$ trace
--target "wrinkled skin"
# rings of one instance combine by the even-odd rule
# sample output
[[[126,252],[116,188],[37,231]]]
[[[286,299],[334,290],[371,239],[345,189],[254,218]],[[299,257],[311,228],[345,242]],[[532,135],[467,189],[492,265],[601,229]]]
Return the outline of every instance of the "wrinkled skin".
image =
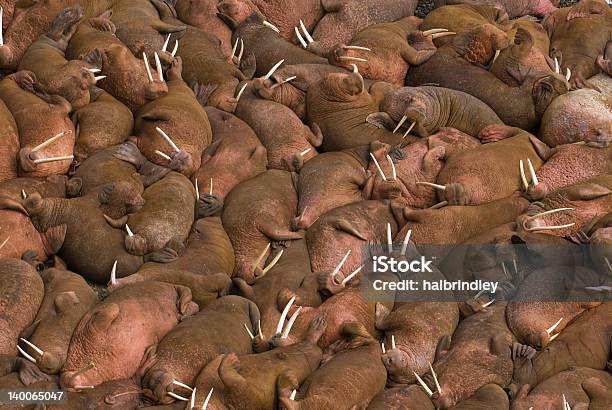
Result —
[[[66,362],[62,369],[60,383],[63,388],[75,389],[79,386],[98,385],[109,380],[131,377],[138,369],[141,363],[151,359],[153,353],[150,347],[156,344],[174,327],[186,317],[193,315],[198,311],[198,307],[191,299],[191,292],[188,288],[152,281],[148,281],[119,288],[83,316],[72,337]]]
[[[423,20],[413,16],[409,16],[393,22],[376,24],[365,28],[355,35],[350,42],[349,46],[355,46],[368,48],[372,51],[347,49],[341,44],[330,53],[330,63],[352,70],[351,64],[355,64],[364,78],[391,83],[397,86],[403,86],[407,71],[411,65],[418,65],[422,63],[435,53],[435,47],[430,36],[425,36],[419,31],[419,25]],[[356,61],[345,58],[365,58],[368,62]]]
[[[441,393],[437,392],[434,383],[428,383],[434,392],[433,401],[437,408],[445,409],[451,407],[474,394],[478,389],[487,384],[494,383],[506,388],[509,384],[512,376],[511,346],[513,337],[504,319],[505,303],[496,303],[463,320],[453,335],[448,351],[441,351],[441,356],[433,365],[441,387]]]
[[[529,385],[523,387],[511,405],[511,410],[526,410],[535,405],[545,408],[561,408],[563,404],[563,394],[569,407],[579,409],[586,408],[602,410],[609,406],[610,402],[609,392],[612,387],[612,377],[608,372],[582,367],[578,367],[555,374],[529,391]],[[594,405],[600,399],[599,406]]]
[[[249,284],[254,283],[263,274],[263,270],[266,265],[266,258],[270,258],[271,254],[266,247],[271,243],[280,243],[301,238],[304,234],[290,230],[291,219],[296,215],[297,203],[297,195],[289,172],[277,170],[269,170],[251,179],[244,181],[231,191],[226,197],[222,217],[223,226],[227,233],[233,246],[236,257],[234,276],[242,278]]]
[[[132,133],[133,129],[133,117],[131,111],[124,105],[107,92],[102,90],[97,90],[99,91],[89,104],[75,112],[72,117],[76,130],[76,145],[74,151],[75,159],[80,162],[100,151],[105,149],[123,143]]]
[[[493,110],[476,98],[463,92],[445,88],[427,86],[425,87],[405,87],[394,90],[386,94],[380,106],[382,112],[387,113],[386,119],[388,128],[391,132],[403,116],[407,116],[404,129],[410,126],[415,121],[414,133],[421,137],[426,137],[437,132],[442,128],[447,127],[454,128],[472,136],[477,137],[482,129],[491,124],[503,124]]]
[[[491,107],[505,124],[529,130],[537,126],[543,113],[554,98],[567,92],[568,88],[567,82],[556,75],[531,71],[521,77],[521,87],[511,87],[481,67],[491,62],[496,50],[505,48],[509,42],[507,35],[496,27],[486,24],[461,35],[454,36],[452,41],[438,49],[436,53],[426,62],[410,70],[407,79],[408,85],[423,85],[429,83],[436,83],[440,86],[463,91],[479,99]]]
[[[322,215],[331,210],[347,204],[360,201],[366,199],[362,191],[365,186],[368,176],[364,168],[366,151],[362,149],[356,149],[336,152],[327,152],[316,156],[305,163],[299,171],[299,178],[297,184],[297,188],[299,200],[298,209],[298,216],[291,222],[295,228],[307,228]]]
[[[280,395],[280,401],[285,409],[291,410],[304,409],[321,410],[333,408],[354,408],[359,405],[363,409],[377,393],[383,390],[386,377],[386,372],[380,361],[381,352],[377,340],[370,340],[362,346],[349,349],[335,355],[305,381],[303,387],[299,390],[295,400],[289,399],[291,388],[286,388]]]
[[[536,352],[533,348],[518,344],[513,347],[514,371],[513,380],[520,386],[527,384],[531,386],[535,386],[558,373],[576,367],[582,366],[602,370],[606,368],[611,346],[610,330],[612,326],[609,319],[612,303],[604,303],[599,306],[582,313],[560,333],[558,337],[550,343],[544,351]],[[598,323],[602,326],[593,326],[593,323]]]
[[[598,88],[600,92],[589,89],[576,90],[558,97],[549,106],[543,116],[539,136],[542,140],[552,147],[563,144],[584,141],[590,145],[607,146],[612,142],[612,112],[609,108],[612,101],[612,79],[607,74],[599,74],[589,79],[589,82]],[[576,110],[575,106],[580,106],[581,110]]]
[[[193,94],[192,90],[185,83],[181,77],[182,67],[182,59],[178,57],[172,61],[172,66],[167,72],[168,93],[141,107],[135,115],[135,133],[137,146],[143,154],[152,162],[180,172],[188,177],[199,168],[202,151],[211,143],[212,133],[206,113]],[[155,128],[163,130],[178,147],[179,151],[174,150]],[[158,150],[170,156],[170,160],[165,159],[154,152]]]
[[[257,97],[257,89],[263,80],[258,79],[247,86],[236,109],[235,115],[248,124],[257,135],[267,152],[268,162],[268,168],[293,171],[299,168],[303,162],[311,158],[317,154],[315,147],[320,146],[323,136],[318,126],[314,125],[308,126],[303,124],[290,108],[275,102]]]
[[[107,410],[136,409],[141,401],[141,390],[140,383],[133,378],[129,379],[112,380],[101,384],[94,389],[87,389],[76,392],[67,391],[65,394],[66,401],[59,405],[47,404],[47,410],[79,410],[85,408],[93,408]]]
[[[509,408],[509,402],[508,395],[504,389],[498,385],[491,383],[493,384],[488,384],[481,387],[470,397],[462,401],[452,408],[454,409],[459,410],[486,410],[492,407],[501,409]]]
[[[399,386],[384,390],[372,399],[367,408],[369,410],[434,410],[435,408],[422,388],[417,385],[411,385],[407,386]]]
[[[75,31],[83,12],[80,7],[72,7],[64,10],[55,17],[48,32],[28,48],[19,64],[19,70],[31,71],[35,73],[37,80],[35,88],[47,94],[63,96],[71,105],[75,111],[90,103],[90,89],[96,82],[94,74],[87,70],[82,61],[76,60],[68,61],[65,56],[66,48],[71,37]]]
[[[307,123],[319,126],[324,136],[321,151],[333,151],[367,145],[376,140],[394,145],[402,141],[402,134],[394,134],[387,130],[366,121],[369,115],[380,111],[379,106],[390,86],[385,83],[376,83],[367,90],[362,76],[358,73],[345,74],[339,73],[331,73],[317,83],[310,86],[306,96],[307,110]]]
[[[55,268],[51,268],[40,273],[45,286],[45,296],[36,317],[36,322],[20,335],[45,352],[41,355],[25,343],[21,342],[21,347],[31,356],[37,360],[37,366],[44,372],[48,374],[55,374],[59,372],[65,361],[71,336],[78,323],[84,314],[98,302],[97,295],[81,276],[72,272]]]
[[[17,125],[13,116],[7,107],[5,103],[0,100],[0,121],[2,122],[3,126],[0,132],[0,145],[2,149],[0,157],[0,182],[12,180],[18,176],[18,169],[17,158],[20,147],[20,142]]]
[[[198,28],[216,37],[221,44],[222,51],[224,55],[230,55],[232,46],[231,41],[232,32],[229,28],[217,15],[217,8],[218,0],[176,0],[174,5],[178,18],[185,23]],[[189,32],[189,27],[185,30]]]
[[[597,87],[588,81],[590,77],[600,72],[600,66],[596,63],[599,56],[605,56],[609,59],[609,52],[606,51],[612,40],[612,12],[609,7],[604,1],[590,0],[583,0],[578,4],[572,7],[562,8],[549,15],[542,23],[548,33],[551,40],[550,49],[550,56],[558,58],[561,66],[562,72],[565,73],[568,67],[571,71],[571,77],[569,81],[573,89]],[[571,18],[572,13],[578,8],[592,6],[598,5],[597,10],[589,10],[586,15],[576,18]],[[588,42],[579,41],[580,38],[589,38]]]
[[[506,12],[510,18],[523,17],[521,16],[531,15],[539,17],[544,17],[557,10],[559,0],[512,0],[508,1],[492,0],[436,0],[434,4],[439,7],[446,5],[462,4],[479,5],[487,5]]]
[[[238,184],[265,171],[267,164],[267,156],[266,149],[261,144],[255,132],[243,121],[231,114],[212,107],[205,107],[213,135],[212,142],[202,153],[201,166],[192,176],[193,182],[198,181],[198,188],[201,193],[210,193],[210,185],[211,179],[213,184],[213,194],[222,199]]]
[[[243,355],[239,357],[234,353],[219,356],[202,369],[195,383],[197,390],[195,401],[196,407],[201,407],[210,389],[214,387],[214,392],[209,403],[209,408],[258,409],[268,409],[273,407],[277,397],[277,391],[291,385],[303,383],[306,378],[319,367],[322,357],[322,351],[316,344],[328,325],[325,320],[319,317],[311,323],[307,337],[304,341],[288,346],[284,346],[263,353]]]
[[[0,96],[12,113],[18,128],[21,148],[18,155],[19,176],[35,176],[42,177],[54,174],[64,174],[68,171],[71,161],[64,160],[41,164],[35,164],[34,159],[69,156],[73,154],[75,135],[74,126],[68,116],[72,106],[62,97],[33,92],[33,88],[36,83],[36,76],[31,72],[21,71],[4,78],[0,83]],[[34,153],[30,153],[32,149],[41,143],[64,131],[64,136],[50,145]]]
[[[173,380],[192,386],[201,368],[207,364],[219,355],[232,352],[238,355],[252,354],[252,346],[250,338],[244,327],[245,322],[251,332],[255,332],[259,318],[259,310],[254,303],[238,296],[226,296],[212,303],[188,320],[181,323],[169,332],[161,341],[155,350],[156,358],[146,370],[143,380],[146,396],[156,402],[162,404],[172,403],[175,399],[165,394],[169,391],[188,398],[192,393],[183,387],[173,385]]]

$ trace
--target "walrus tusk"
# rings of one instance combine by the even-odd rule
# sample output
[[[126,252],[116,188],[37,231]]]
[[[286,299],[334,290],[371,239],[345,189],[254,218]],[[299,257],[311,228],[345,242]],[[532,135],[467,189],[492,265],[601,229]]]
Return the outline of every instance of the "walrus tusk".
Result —
[[[566,69],[566,77],[565,75],[566,81],[569,81],[571,78],[571,74],[572,74],[570,69],[568,66]]]
[[[556,74],[560,74],[560,67],[559,62],[556,56],[554,57],[555,67],[555,72]]]
[[[151,69],[149,65],[148,59],[146,54],[147,53],[143,52],[143,59],[144,63],[147,73],[148,77],[150,82],[153,82],[153,79]]]
[[[391,348],[392,350],[396,349],[395,338],[395,336],[393,335],[391,335]]]
[[[546,332],[550,335],[558,326],[558,325],[562,322],[563,318],[562,316],[558,321],[546,330]]]
[[[397,175],[395,166],[393,161],[391,157],[387,154],[386,157],[392,169],[392,180],[395,181],[397,180]]]
[[[273,89],[288,82],[293,80],[297,78],[297,76],[293,75],[295,76],[291,76],[282,81],[272,85],[270,88],[271,89]]]
[[[389,254],[393,252],[392,236],[391,227],[390,223],[387,223],[386,229],[387,237],[387,242]]]
[[[249,83],[245,83],[241,89],[239,91],[236,97],[236,102],[238,102],[240,100],[241,96],[245,89],[248,84]]]
[[[33,349],[40,355],[42,356],[44,353],[44,351],[38,347],[33,343],[29,341],[24,338],[20,338],[20,340],[27,344],[29,346]]]
[[[414,127],[416,125],[416,121],[413,121],[411,125],[403,135],[402,139],[404,139],[410,132]]]
[[[485,290],[483,289],[474,296],[473,299],[476,300],[483,294],[484,294]]]
[[[259,276],[259,278],[263,277],[268,271],[274,267],[282,255],[284,251],[282,248],[281,250],[273,259],[268,266],[265,267],[262,272],[262,275]]]
[[[365,265],[362,265],[354,271],[345,278],[342,280],[341,284],[344,288],[345,287],[347,283],[361,271],[364,266]]]
[[[258,330],[260,338],[263,339],[263,337],[261,325],[261,321],[259,319],[258,321]]]
[[[381,344],[382,353],[385,354],[386,354],[386,351],[385,346],[383,341]]]
[[[167,51],[167,47],[169,43],[170,37],[171,39],[171,34],[168,34],[164,43],[161,50],[162,52],[166,52]]]
[[[492,299],[492,300],[482,305],[481,304],[482,308],[485,308],[489,306],[494,303],[495,299]]]
[[[308,45],[302,37],[298,29],[298,27],[294,27],[294,30],[297,37],[299,41],[303,48],[307,48]]]
[[[33,148],[30,152],[30,153],[34,153],[46,147],[66,134],[63,131],[59,133],[40,144]]]
[[[156,126],[156,131],[171,145],[174,150],[174,151],[179,152],[180,150],[178,147],[170,138],[161,128],[157,127]]]
[[[498,57],[499,57],[501,51],[500,49],[496,49],[495,54],[490,64],[491,67],[495,62]]]
[[[187,385],[179,381],[173,379],[172,384],[174,384],[187,389],[191,391],[195,390],[194,389]]]
[[[508,278],[508,273],[504,262],[502,261],[501,260],[501,264],[503,272],[505,277]]]
[[[204,403],[201,410],[206,410],[210,401],[213,391],[214,391],[214,387],[211,387],[211,388],[206,398],[205,399]]]
[[[92,385],[86,385],[82,386],[75,386],[74,389],[77,390],[89,390],[94,389],[94,386]]]
[[[358,46],[348,45],[350,46],[342,46],[343,49],[348,49],[361,50],[370,52],[371,50],[371,49],[366,47]]]
[[[417,373],[413,371],[413,374],[416,376],[417,380],[419,383],[424,389],[430,398],[433,394],[433,393],[430,389],[420,377]]]
[[[313,43],[314,41],[314,40],[309,33],[304,24],[302,20],[300,18],[300,25],[303,31],[307,41],[310,43]]]
[[[212,196],[213,194],[213,180],[211,177],[210,182],[210,186],[209,195]]]
[[[129,226],[129,225],[126,224],[125,227],[127,232],[130,237],[134,236],[134,235],[132,231]]]
[[[375,165],[381,176],[384,181],[387,181],[387,179],[378,162],[374,156],[373,153],[370,153],[370,155]]]
[[[520,160],[519,162],[519,166],[520,174],[523,185],[525,191],[527,191],[529,187],[529,185],[527,181],[525,173],[523,160]]]
[[[606,256],[605,258],[604,256],[604,259],[610,271],[612,272],[612,265]],[[0,247],[1,249],[1,245]]]
[[[74,155],[70,155],[68,156],[53,157],[49,158],[37,159],[33,161],[36,164],[41,164],[59,161],[70,160],[74,160]]]
[[[281,334],[282,332],[284,323],[288,314],[288,312],[291,307],[295,301],[296,299],[294,295],[287,304],[282,312],[278,322],[276,330],[276,334]]]
[[[97,68],[88,68],[87,71],[88,71],[95,74],[96,73],[98,73],[102,71],[101,69]]]
[[[432,29],[424,31],[421,33],[425,36],[428,36],[434,34],[445,32],[448,32],[448,29],[440,28],[435,28],[437,29]]]
[[[444,191],[446,190],[446,186],[438,184],[427,182],[416,182],[417,185],[422,185],[431,187],[439,190]]]
[[[263,23],[263,25],[273,30],[278,33],[280,33],[280,30],[275,26],[269,22],[264,20]]]
[[[408,116],[404,115],[397,124],[393,132],[394,133],[402,126],[407,119],[407,117]]]
[[[339,60],[352,61],[362,62],[366,62],[369,60],[365,59],[356,57],[346,56],[341,56],[337,57]]]
[[[118,261],[116,260],[115,259],[110,275],[110,283],[111,285],[115,285],[117,284],[116,277],[116,270]]]
[[[561,334],[559,333],[556,334],[550,337],[549,342],[551,342],[555,339]]]
[[[160,60],[158,55],[156,51],[154,54],[154,57],[156,65],[156,71],[157,71],[160,82],[164,82],[163,75],[163,73]]]
[[[518,271],[516,259],[513,259],[513,264],[514,270],[516,275],[518,276]]]
[[[353,73],[358,73],[358,68],[355,64],[351,64],[351,65],[353,68]]]
[[[333,277],[339,272],[341,268],[348,258],[351,252],[350,248],[345,255],[339,263],[335,268],[331,275]]]
[[[10,236],[6,238],[2,243],[1,245],[0,243],[0,249],[2,249],[8,242],[10,238]]]
[[[2,46],[4,45],[3,34],[3,9],[4,8],[0,7],[0,46]]]
[[[166,154],[165,153],[158,150],[156,150],[155,153],[165,159],[169,161],[171,160],[171,157]]]
[[[237,49],[239,39],[241,38],[237,37],[232,49],[232,55],[231,53],[232,58],[234,57]]]
[[[281,335],[281,339],[287,339],[292,328],[294,323],[302,309],[301,305],[294,313],[289,320],[288,324],[284,330]]]
[[[563,404],[563,410],[567,410],[568,406],[567,400],[566,399],[565,394],[562,394]]]
[[[200,198],[198,182],[197,178],[196,177],[194,185],[195,187],[196,195],[196,199],[199,200]]]
[[[282,65],[285,60],[283,59],[282,59],[274,65],[264,77],[264,81],[265,80],[269,79],[276,70]]]
[[[436,374],[430,362],[429,365],[436,387],[438,393],[441,393],[441,388]]]
[[[179,395],[172,392],[167,392],[166,394],[169,396],[182,401],[189,401],[189,399]]]
[[[290,400],[295,401],[296,393],[297,395],[297,390],[294,389],[291,394],[289,398]]]
[[[21,190],[22,199],[24,199],[24,201],[27,197],[27,195],[24,189]]]
[[[535,172],[534,168],[529,158],[527,159],[529,170],[529,171],[531,175],[532,182],[534,187],[538,185],[539,183],[538,179]]]
[[[245,322],[244,326],[249,335],[252,340],[254,339],[254,335],[252,333],[249,329],[246,323]]]
[[[575,223],[569,223],[571,224],[560,225],[550,226],[546,226],[530,228],[525,228],[526,232],[541,231],[552,230],[563,229],[571,227],[575,225]]]
[[[107,77],[108,76],[103,75],[101,76],[96,76],[95,75],[94,80],[97,82]]]
[[[573,211],[574,208],[555,208],[557,209],[550,210],[543,212],[541,212],[528,218],[528,220],[532,220],[540,217],[556,213],[568,211]]]
[[[237,57],[238,61],[238,66],[242,58],[244,50],[244,44],[243,39],[240,39],[240,50]]]
[[[190,410],[194,409],[195,405],[195,400],[197,387],[195,387],[192,392],[190,400]]]
[[[172,50],[171,55],[173,57],[175,57],[176,53],[178,49],[179,44],[178,40],[175,40],[175,44],[173,48],[173,52]]]
[[[305,155],[313,149],[311,148],[309,148],[305,150],[301,152],[300,151],[300,156],[304,156]]]
[[[253,270],[255,270],[258,266],[261,261],[264,257],[267,252],[270,248],[270,243],[268,243],[264,250],[258,257],[254,263],[253,266]]]
[[[24,351],[18,344],[17,347],[17,348],[20,353],[28,360],[35,364],[36,364],[36,360],[31,356]]]
[[[413,231],[409,229],[406,234],[402,244],[401,253],[401,255],[405,255],[407,248],[412,232]]]
[[[450,31],[448,32],[437,33],[432,35],[431,36],[432,40],[436,40],[435,39],[447,36],[456,35],[456,32],[450,32]]]

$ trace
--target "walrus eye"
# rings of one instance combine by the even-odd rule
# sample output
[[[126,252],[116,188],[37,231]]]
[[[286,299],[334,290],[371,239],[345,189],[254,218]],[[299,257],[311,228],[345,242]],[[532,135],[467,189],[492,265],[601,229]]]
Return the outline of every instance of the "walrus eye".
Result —
[[[41,262],[36,264],[36,271],[41,272],[45,270],[45,267],[44,263]]]

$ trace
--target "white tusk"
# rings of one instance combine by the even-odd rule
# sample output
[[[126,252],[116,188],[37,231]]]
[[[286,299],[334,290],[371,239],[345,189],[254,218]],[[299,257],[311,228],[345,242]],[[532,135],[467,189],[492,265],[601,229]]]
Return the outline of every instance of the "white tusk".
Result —
[[[400,120],[393,131],[394,134],[403,124],[407,119],[407,117],[405,114]]]
[[[438,33],[431,35],[432,39],[432,40],[443,37],[457,34],[454,32],[452,32],[448,31],[450,32]]]
[[[529,187],[529,185],[527,181],[525,173],[523,160],[520,160],[519,162],[519,166],[520,174],[523,185],[525,191],[527,191]]]
[[[17,347],[17,348],[20,353],[28,360],[36,364],[36,360],[31,356],[24,351],[18,344]]]
[[[190,400],[186,398],[172,392],[167,392],[167,396],[168,394],[169,396],[182,401],[188,401]]]
[[[305,155],[312,150],[312,148],[308,148],[308,149],[301,152],[300,151],[300,156],[304,156]]]
[[[38,151],[46,147],[51,144],[55,141],[62,137],[65,133],[66,132],[61,132],[59,133],[40,144],[33,148],[30,153],[33,153]]]
[[[22,189],[21,191],[22,199],[26,199],[27,198],[27,194],[26,194],[25,190]]]
[[[211,177],[210,182],[209,196],[210,194],[212,197],[213,193],[213,180]]]
[[[97,68],[88,68],[90,69],[86,69],[90,72],[96,74],[94,73],[98,73],[102,71],[101,69]]]
[[[546,212],[541,212],[535,215],[528,218],[530,220],[531,220],[544,216],[560,212],[571,211],[573,211],[573,208],[569,208],[568,207],[564,208],[557,208],[552,210],[544,211]]]
[[[270,88],[271,89],[273,89],[281,85],[293,80],[297,78],[297,76],[293,75],[295,76],[291,76],[280,82],[272,85]]]
[[[551,342],[558,337],[561,333],[558,333],[554,335],[549,338],[549,342]]]
[[[344,46],[341,48],[346,49],[351,49],[367,51],[371,51],[371,49],[366,47],[358,46],[354,46],[350,45],[352,46]]]
[[[487,290],[483,289],[474,296],[473,299],[476,300]]]
[[[501,264],[504,275],[507,279],[508,276],[508,273],[506,267],[505,268],[505,264],[502,260]]]
[[[103,75],[101,76],[95,76],[94,78],[96,82],[97,82],[107,77],[108,76]]]
[[[258,321],[258,330],[260,338],[263,340],[263,336],[262,332],[261,323],[259,319]]]
[[[438,184],[427,182],[416,182],[417,185],[422,185],[431,187],[439,190],[444,191],[446,190],[446,186]]]
[[[153,82],[153,79],[147,56],[145,52],[143,52],[143,59],[147,73],[148,77],[150,82]]]
[[[351,250],[349,249],[343,258],[335,268],[331,275],[334,276],[338,273],[343,265],[346,261],[351,252]]]
[[[373,153],[370,153],[370,155],[383,180],[386,181],[387,181],[387,179],[378,162],[374,156]]]
[[[495,62],[497,58],[498,58],[501,51],[500,49],[496,49],[495,54],[492,61],[491,61],[490,65],[492,66]]]
[[[0,7],[0,46],[2,46],[4,45],[3,36],[3,9],[4,8]]]
[[[273,30],[278,33],[280,33],[280,30],[275,26],[269,22],[267,21],[263,21],[263,25]]]
[[[284,323],[288,314],[288,312],[291,307],[295,301],[296,297],[292,297],[285,307],[278,322],[276,330],[276,334],[281,334],[282,332]]]
[[[237,37],[234,45],[232,49],[232,57],[234,57],[237,49],[239,38],[240,37]]]
[[[425,390],[429,397],[430,397],[434,394],[419,376],[416,372],[413,371],[413,373],[416,377],[419,383]]]
[[[236,97],[236,101],[239,101],[241,96],[245,89],[248,84],[249,83],[245,83],[241,89],[240,88],[239,92]]]
[[[249,335],[252,340],[254,339],[254,335],[252,333],[249,329],[246,323],[245,322],[244,326]]]
[[[546,332],[550,335],[558,326],[558,325],[562,322],[563,318],[562,316],[558,321],[546,330]]]
[[[10,238],[10,236],[6,238],[2,243],[1,245],[0,243],[0,249],[2,249],[8,242]]]
[[[562,394],[563,404],[563,410],[567,410],[568,404],[566,400],[566,398],[564,394]]]
[[[353,68],[353,73],[358,73],[358,68],[355,64],[351,64],[351,65]]]
[[[534,187],[538,185],[539,183],[538,179],[535,172],[534,168],[529,158],[526,160],[528,161],[528,165],[529,171],[531,175],[532,182]]]
[[[482,308],[485,308],[489,306],[494,303],[495,299],[492,299],[492,300],[482,305]]]
[[[212,394],[214,390],[214,387],[211,387],[211,389],[208,394],[206,398],[205,399],[204,403],[201,410],[206,410],[210,401]]]
[[[342,286],[346,286],[347,283],[361,271],[364,265],[362,265],[354,271],[341,281]]]
[[[295,401],[295,397],[296,397],[297,390],[294,389],[291,394],[290,396],[290,400]]]
[[[190,406],[190,410],[193,410],[195,407],[195,400],[197,387],[195,388],[194,388],[191,395]]]
[[[75,386],[74,389],[79,390],[89,390],[94,389],[94,386],[92,385],[85,385],[81,386]]]
[[[169,39],[170,41],[171,34],[168,34],[168,35],[163,45],[161,50],[162,52],[166,52],[168,44],[169,44]]]
[[[411,125],[403,135],[403,139],[407,136],[414,127],[416,125],[416,121],[413,121]]]
[[[200,198],[198,183],[197,177],[195,180],[194,187],[195,185],[196,197],[198,201]]]
[[[264,80],[269,79],[272,75],[285,60],[283,59],[282,59],[274,65],[264,77]]]
[[[189,386],[176,380],[174,380],[173,379],[172,384],[174,384],[187,389],[191,391],[194,389]]]
[[[116,285],[117,281],[116,280],[116,270],[118,261],[116,260],[115,259],[110,275],[110,281],[111,285]]]
[[[518,276],[518,271],[516,259],[513,259],[513,264],[514,270],[516,275]]]
[[[610,271],[612,272],[612,265],[606,256],[605,258],[604,256],[604,259]]]
[[[291,317],[286,327],[281,336],[282,339],[287,339],[289,335],[290,331],[293,326],[294,323],[302,309],[301,305],[294,313]]]
[[[267,252],[270,248],[270,243],[268,243],[266,247],[262,253],[260,254],[256,260],[253,265],[253,269],[257,268],[261,261],[264,257]]]
[[[309,33],[304,24],[302,20],[300,18],[300,25],[308,42],[311,43],[315,42],[314,41],[314,40]]]
[[[412,232],[413,231],[409,229],[406,234],[402,244],[401,253],[403,255],[405,255],[407,248]]]
[[[566,77],[565,77],[567,81],[569,81],[571,77],[571,73],[572,74],[570,69],[569,68],[568,66],[566,69]]]
[[[396,349],[395,339],[394,335],[391,335],[391,348],[392,350]]]
[[[242,39],[240,39],[240,50],[237,57],[238,62],[237,65],[240,65],[240,62],[242,58],[244,50],[244,43]]]
[[[386,351],[385,346],[383,341],[381,344],[382,353],[385,354],[386,354]]]
[[[392,236],[391,227],[390,223],[387,223],[386,229],[387,235],[387,242],[389,254],[393,252]]]
[[[169,161],[171,160],[171,157],[164,153],[158,150],[157,150],[154,152],[163,158]]]
[[[42,164],[52,162],[68,160],[73,160],[74,156],[70,155],[68,156],[53,157],[49,158],[37,159],[33,161],[36,164]]]
[[[441,393],[441,387],[440,387],[438,379],[436,374],[430,362],[429,365],[432,375],[433,376],[437,391],[439,392],[437,393]]]
[[[172,57],[175,57],[176,53],[178,49],[179,44],[178,40],[175,40],[175,44],[172,52],[171,53]]]
[[[556,74],[560,74],[560,67],[559,62],[556,56],[554,57],[555,67],[555,72]]]
[[[394,163],[392,159],[389,155],[386,155],[386,157],[392,169],[392,175],[393,179],[391,180],[395,181],[397,180],[397,176],[396,169]]]
[[[264,275],[271,269],[274,267],[282,255],[284,251],[284,249],[281,249],[281,250],[274,258],[270,263],[270,264],[263,269],[262,274],[260,277]]]
[[[156,131],[171,145],[174,150],[174,151],[179,152],[180,150],[178,147],[170,138],[161,128],[157,127],[156,126]]]
[[[531,228],[527,228],[526,231],[530,232],[535,231],[543,231],[552,230],[563,229],[571,227],[575,225],[575,223],[569,223],[571,224],[560,225],[548,226],[544,226]]]
[[[297,37],[303,48],[307,48],[308,45],[302,37],[297,27],[294,27],[294,30]]]
[[[28,345],[33,349],[40,355],[42,356],[44,353],[44,351],[31,342],[23,338],[21,338],[19,339]]]
[[[160,60],[158,55],[156,51],[154,54],[154,55],[156,66],[156,68],[160,82],[164,82],[163,75],[163,73]]]
[[[362,62],[366,62],[369,60],[363,58],[347,56],[338,56],[340,57],[336,57],[340,60],[351,61]]]
[[[421,33],[425,36],[428,36],[434,34],[444,32],[448,32],[448,29],[440,28],[436,28],[438,29],[432,29],[424,31]]]
[[[129,225],[126,224],[125,227],[127,232],[130,237],[132,237],[134,235],[132,231],[129,226]]]

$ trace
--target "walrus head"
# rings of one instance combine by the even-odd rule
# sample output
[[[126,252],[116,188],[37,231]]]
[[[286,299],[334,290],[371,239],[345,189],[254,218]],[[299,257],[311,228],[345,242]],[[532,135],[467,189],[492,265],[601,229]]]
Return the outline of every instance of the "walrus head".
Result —
[[[566,93],[570,90],[567,82],[552,75],[548,75],[539,78],[534,81],[532,89],[532,97],[534,104],[536,113],[538,117],[541,117],[554,98]]]

